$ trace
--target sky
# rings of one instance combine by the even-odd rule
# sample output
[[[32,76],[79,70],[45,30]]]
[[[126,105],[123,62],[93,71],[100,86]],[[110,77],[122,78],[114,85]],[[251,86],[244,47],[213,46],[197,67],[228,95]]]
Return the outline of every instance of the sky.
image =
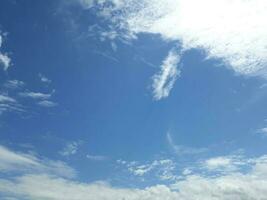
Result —
[[[2,0],[0,4],[0,199],[7,200],[181,200],[265,200],[267,195],[267,56],[267,2],[262,0],[75,0]]]

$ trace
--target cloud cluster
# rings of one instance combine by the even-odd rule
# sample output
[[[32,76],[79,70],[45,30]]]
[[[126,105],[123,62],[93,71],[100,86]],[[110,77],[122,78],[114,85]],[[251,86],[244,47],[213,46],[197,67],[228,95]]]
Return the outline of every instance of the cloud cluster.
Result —
[[[176,168],[176,165],[174,161],[170,159],[158,159],[150,162],[146,162],[145,164],[140,164],[139,162],[135,161],[130,161],[132,162],[121,160],[117,160],[117,163],[123,166],[133,175],[137,177],[141,177],[143,181],[147,176],[152,176],[150,175],[155,174],[157,178],[161,181],[171,181],[176,180],[177,176],[173,174]]]
[[[222,159],[228,159],[227,164],[235,166],[240,170],[230,171],[224,174],[206,175],[205,171],[185,173],[179,180],[175,180],[175,183],[170,185],[156,185],[145,188],[122,188],[113,186],[104,181],[88,183],[79,182],[72,179],[73,175],[75,175],[75,171],[66,164],[59,161],[55,161],[39,158],[30,154],[16,152],[0,145],[0,174],[5,176],[0,177],[0,194],[4,199],[12,198],[26,200],[40,199],[41,200],[103,200],[160,200],[164,199],[169,200],[193,200],[197,199],[214,200],[227,200],[231,199],[240,200],[262,200],[266,199],[267,193],[267,156],[263,156],[251,159],[243,157],[229,159],[231,157],[211,158],[213,161],[202,162],[208,166],[212,163],[218,167],[226,164]],[[240,168],[240,163],[236,160],[240,160],[242,166],[247,168],[246,172]],[[215,167],[208,170],[215,170]]]

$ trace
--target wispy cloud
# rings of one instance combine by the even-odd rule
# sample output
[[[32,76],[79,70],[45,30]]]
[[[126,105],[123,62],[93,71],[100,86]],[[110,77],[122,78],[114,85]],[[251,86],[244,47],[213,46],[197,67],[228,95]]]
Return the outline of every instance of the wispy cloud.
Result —
[[[154,76],[153,77],[153,82],[152,86],[153,90],[153,95],[155,100],[160,100],[160,99],[168,97],[171,90],[172,89],[177,78],[180,74],[180,71],[178,70],[178,66],[177,66],[180,61],[180,57],[179,53],[175,50],[171,50],[168,54],[168,55],[163,62],[160,68],[161,68],[159,73]]]
[[[51,100],[55,92],[55,89],[53,89],[50,93],[36,92],[31,91],[27,90],[23,92],[20,92],[17,94],[21,97],[35,100],[37,105],[48,108],[50,108],[54,107],[58,105],[59,104]],[[43,82],[47,84],[50,84],[51,82],[51,80],[50,80],[43,75],[41,74],[39,74],[39,77],[42,83]]]
[[[169,133],[167,133],[166,138],[169,145],[173,150],[176,154],[181,156],[184,155],[200,154],[205,152],[209,150],[206,148],[194,148],[181,145],[177,145],[173,140],[172,135]]]
[[[16,152],[9,149],[3,146],[0,146],[0,173],[9,172],[14,172],[16,173],[21,172],[28,173],[45,173],[54,174],[58,176],[67,177],[71,178],[75,176],[76,172],[71,168],[64,163],[60,161],[54,161],[45,159],[41,159],[33,155],[25,153]]]
[[[51,98],[51,97],[53,93],[48,93],[34,92],[29,91],[25,92],[21,92],[18,94],[22,97],[30,98],[34,99],[43,100]]]
[[[54,107],[58,105],[58,104],[52,101],[44,100],[37,103],[37,104],[43,107]]]
[[[9,89],[16,89],[21,88],[26,84],[22,81],[18,80],[8,80],[8,82],[7,80],[5,84],[4,82],[4,87],[8,88]]]
[[[16,103],[17,101],[13,98],[5,94],[0,94],[0,103]]]
[[[48,108],[54,107],[58,105],[57,103],[49,99],[53,98],[52,97],[55,91],[54,90],[50,93],[32,92],[27,90],[24,92],[20,92],[21,90],[25,85],[26,84],[22,81],[16,80],[9,80],[5,82],[3,86],[6,91],[5,93],[0,93],[0,114],[2,114],[6,112],[20,112],[18,113],[29,111],[30,107],[23,102],[18,96],[25,98],[29,98],[35,100],[37,105]],[[10,90],[14,90],[11,92],[12,96],[8,95]]]
[[[11,97],[7,94],[2,94],[4,93],[0,94],[0,115],[5,112],[23,112],[25,111],[22,105],[20,103],[19,104],[15,98]]]

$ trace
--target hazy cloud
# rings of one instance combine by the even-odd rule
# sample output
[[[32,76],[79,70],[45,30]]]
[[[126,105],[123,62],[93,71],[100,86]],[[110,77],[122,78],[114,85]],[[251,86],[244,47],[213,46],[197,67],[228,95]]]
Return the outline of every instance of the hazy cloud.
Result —
[[[182,156],[182,155],[199,154],[203,153],[209,150],[206,148],[194,148],[181,145],[177,145],[173,140],[172,135],[169,133],[167,133],[166,138],[169,145],[174,152],[178,155]]]

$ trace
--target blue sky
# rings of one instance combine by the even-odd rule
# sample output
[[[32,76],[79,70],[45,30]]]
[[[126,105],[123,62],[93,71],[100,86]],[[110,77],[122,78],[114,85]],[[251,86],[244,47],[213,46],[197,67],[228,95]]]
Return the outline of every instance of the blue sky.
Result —
[[[12,0],[0,2],[0,190],[0,198],[6,200],[14,199],[31,200],[35,199],[46,200],[118,200],[205,199],[209,200],[244,199],[265,199],[267,194],[267,112],[266,108],[267,88],[266,75],[267,65],[266,52],[267,16],[265,12],[267,5],[264,0],[221,0],[214,2],[210,0],[94,0],[51,0],[43,1],[29,0],[25,1]]]

